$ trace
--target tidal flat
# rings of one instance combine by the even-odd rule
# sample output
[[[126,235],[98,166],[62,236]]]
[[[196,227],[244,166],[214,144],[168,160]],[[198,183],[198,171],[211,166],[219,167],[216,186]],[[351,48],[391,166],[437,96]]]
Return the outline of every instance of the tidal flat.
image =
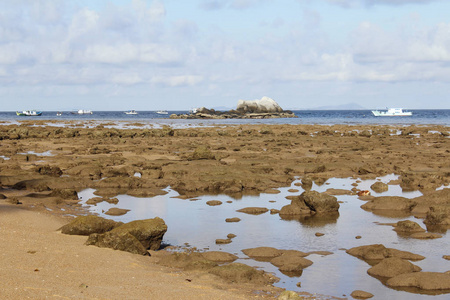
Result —
[[[185,128],[131,129],[107,128],[100,124],[93,128],[65,127],[28,123],[1,125],[0,170],[1,193],[22,207],[70,220],[73,216],[94,213],[101,215],[111,207],[130,209],[125,215],[110,218],[121,221],[159,217],[166,221],[169,228],[162,242],[174,249],[194,249],[199,252],[217,250],[236,254],[240,262],[274,273],[280,280],[275,286],[295,291],[329,295],[333,297],[348,297],[353,290],[365,290],[381,298],[418,299],[429,294],[441,294],[443,298],[448,291],[426,292],[416,289],[399,290],[385,286],[386,281],[367,275],[371,265],[349,254],[344,250],[363,245],[378,244],[423,255],[425,259],[415,263],[425,272],[444,272],[450,270],[447,260],[442,259],[448,246],[447,224],[424,224],[430,207],[450,205],[448,191],[450,169],[448,127],[439,125],[427,126],[347,125],[246,125]],[[277,212],[255,215],[236,212],[244,207],[262,207],[278,211],[306,189],[335,195],[340,204],[338,214],[282,218]],[[284,274],[268,262],[251,259],[242,253],[243,249],[262,246],[306,252],[313,264],[294,276]],[[417,239],[394,232],[394,224],[403,220],[415,221],[428,231],[443,236],[435,239]],[[410,199],[415,205],[384,208],[377,200],[389,196]],[[67,199],[51,192],[64,189],[77,190],[79,199]],[[95,197],[118,199],[116,203],[101,202],[86,206],[86,201]],[[387,191],[377,192],[370,188],[377,181],[388,185]],[[216,244],[215,239],[226,239],[228,234],[236,235],[229,244]],[[358,197],[357,191],[370,190],[370,198]],[[239,217],[241,222],[227,223],[225,218]],[[366,209],[360,207],[369,202],[379,206]],[[210,206],[207,201],[220,200],[220,205]],[[307,188],[305,182],[312,182]]]

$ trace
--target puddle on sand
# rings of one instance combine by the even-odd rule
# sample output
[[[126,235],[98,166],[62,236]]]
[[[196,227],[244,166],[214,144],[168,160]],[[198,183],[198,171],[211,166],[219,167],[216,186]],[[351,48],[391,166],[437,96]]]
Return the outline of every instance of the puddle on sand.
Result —
[[[274,273],[281,280],[274,285],[291,290],[337,296],[349,295],[354,290],[363,290],[373,293],[377,299],[421,299],[432,296],[415,294],[388,288],[378,280],[368,275],[367,271],[370,267],[367,263],[347,254],[343,248],[347,249],[358,246],[381,243],[388,247],[420,254],[426,257],[423,261],[413,262],[425,271],[443,272],[450,269],[449,263],[443,259],[441,255],[448,255],[447,251],[450,240],[446,233],[443,238],[432,240],[420,240],[399,237],[391,226],[382,226],[375,223],[392,223],[407,219],[415,221],[426,228],[421,219],[379,216],[359,208],[366,202],[360,200],[354,195],[336,196],[340,202],[339,216],[323,219],[314,217],[301,220],[282,220],[278,214],[250,215],[235,211],[239,209],[252,206],[279,209],[291,202],[284,197],[291,195],[298,195],[303,192],[302,187],[295,186],[296,180],[291,187],[279,188],[280,194],[262,194],[258,196],[245,196],[238,200],[224,195],[207,196],[197,197],[195,201],[172,198],[179,195],[174,191],[169,189],[167,195],[150,198],[138,198],[125,195],[118,195],[119,203],[115,205],[103,202],[89,208],[103,217],[124,222],[140,219],[162,217],[169,228],[162,242],[175,246],[182,246],[186,243],[199,249],[218,250],[233,253],[239,257],[238,261]],[[325,256],[311,254],[307,258],[313,261],[313,265],[305,269],[300,277],[289,277],[279,272],[277,268],[266,262],[259,262],[248,258],[240,250],[260,246],[274,247],[278,249],[293,249],[305,252],[318,251],[332,251],[332,255]],[[344,179],[333,178],[320,186],[313,184],[312,190],[323,192],[329,188],[350,190],[357,179],[350,178]],[[421,196],[420,191],[403,193],[399,186],[389,185],[389,191],[379,194],[371,191],[374,196],[400,196],[411,198]],[[358,188],[370,190],[370,186],[377,180],[387,183],[398,178],[393,174],[373,180],[366,180],[358,183]],[[102,213],[112,207],[117,207],[132,210],[122,216],[109,216]],[[215,245],[215,239],[225,239],[230,232],[236,235],[231,244]],[[91,188],[78,193],[84,202],[95,196]],[[237,223],[226,223],[225,218],[238,217],[242,220]],[[207,206],[206,201],[218,200],[223,203],[218,206]],[[436,295],[432,299],[447,299],[448,295]],[[324,236],[316,237],[315,232],[324,232]],[[293,193],[288,190],[294,189],[299,191]],[[301,281],[301,288],[295,285]],[[356,239],[359,234],[362,238]]]

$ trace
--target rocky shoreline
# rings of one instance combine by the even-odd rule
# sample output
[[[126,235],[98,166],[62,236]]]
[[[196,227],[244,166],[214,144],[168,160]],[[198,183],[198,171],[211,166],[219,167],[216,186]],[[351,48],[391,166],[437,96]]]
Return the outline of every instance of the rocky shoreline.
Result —
[[[420,190],[425,196],[416,198],[360,196],[366,203],[361,208],[371,211],[387,210],[416,216],[425,219],[427,226],[440,226],[444,234],[450,224],[450,200],[447,187],[440,191],[435,189],[449,186],[450,181],[449,146],[449,126],[408,126],[336,125],[332,126],[312,125],[246,125],[176,129],[166,127],[159,129],[121,129],[107,128],[103,125],[88,128],[78,123],[66,124],[62,127],[43,121],[28,121],[17,124],[0,125],[0,195],[7,203],[43,213],[59,216],[68,222],[73,218],[68,215],[82,215],[86,213],[77,196],[77,192],[86,188],[94,188],[99,199],[91,199],[93,204],[97,201],[113,201],[117,194],[126,194],[141,197],[150,197],[167,193],[163,189],[169,186],[184,198],[221,193],[235,196],[268,193],[275,188],[289,186],[297,177],[302,178],[302,186],[306,191],[313,182],[319,185],[332,177],[355,177],[367,179],[390,174],[399,174],[398,183],[404,191]],[[246,278],[255,276],[259,285],[269,283],[239,264],[229,269],[215,269],[217,261],[221,261],[229,255],[212,254],[174,257],[155,250],[161,241],[163,228],[153,246],[135,244],[138,253],[145,254],[148,248],[167,266],[207,271],[211,276],[224,276],[230,280],[246,282]],[[290,198],[291,204],[278,211],[271,212],[288,219],[298,215],[325,214],[336,213],[340,207],[334,196],[306,193]],[[309,264],[304,254],[280,249],[257,249],[270,254],[270,259],[275,266],[290,271],[306,268]],[[89,243],[103,245],[115,235],[133,240],[129,229],[111,229],[106,232],[90,232],[98,235]],[[409,228],[417,228],[414,224],[396,223],[396,230],[413,234]],[[413,275],[424,282],[445,273],[431,274]],[[379,262],[392,256],[386,250],[380,249],[387,256],[377,258]],[[372,190],[383,190],[385,186],[378,184]],[[420,238],[432,238],[421,230]],[[355,187],[349,194],[363,192]],[[402,285],[396,279],[388,284]],[[237,279],[229,274],[240,274]],[[262,255],[248,250],[254,256]],[[438,287],[445,290],[446,285]]]

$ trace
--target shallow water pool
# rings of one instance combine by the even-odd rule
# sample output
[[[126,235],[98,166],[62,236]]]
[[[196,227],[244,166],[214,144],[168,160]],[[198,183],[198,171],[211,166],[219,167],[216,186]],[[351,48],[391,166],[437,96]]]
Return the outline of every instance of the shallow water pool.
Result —
[[[238,261],[274,273],[281,280],[274,285],[291,290],[329,295],[338,297],[347,296],[354,290],[363,290],[374,294],[376,299],[420,299],[433,297],[433,299],[448,299],[448,294],[434,296],[417,294],[391,289],[367,274],[368,264],[346,253],[344,249],[364,245],[381,243],[388,247],[412,252],[425,256],[424,260],[414,263],[426,271],[444,272],[450,269],[450,262],[443,259],[441,255],[449,255],[450,238],[445,233],[441,239],[429,240],[421,240],[401,237],[387,225],[380,225],[376,223],[394,223],[401,220],[411,219],[426,228],[421,219],[416,219],[410,216],[400,217],[392,217],[377,215],[359,208],[364,203],[355,195],[336,196],[340,202],[339,215],[325,218],[313,217],[290,221],[281,219],[279,215],[267,213],[259,215],[252,215],[236,212],[239,209],[252,206],[279,209],[291,202],[284,197],[291,195],[298,195],[303,192],[302,188],[295,185],[298,181],[293,182],[291,187],[280,188],[278,194],[262,194],[258,196],[245,196],[240,199],[235,199],[225,195],[204,196],[186,200],[175,198],[179,194],[169,188],[167,195],[148,198],[138,198],[125,195],[118,195],[119,203],[115,205],[104,202],[88,208],[102,217],[124,222],[140,219],[161,217],[169,227],[162,243],[178,246],[186,245],[206,250],[219,250],[233,253],[239,257]],[[326,256],[311,254],[307,258],[313,261],[313,265],[305,269],[300,277],[290,277],[279,272],[277,268],[266,262],[259,262],[248,258],[241,249],[265,246],[281,249],[293,249],[305,252],[318,251],[330,251],[334,253]],[[320,186],[313,184],[312,190],[323,192],[330,188],[350,190],[358,179],[352,178],[341,179],[335,178]],[[380,194],[370,191],[374,196],[400,196],[411,198],[421,196],[420,191],[403,193],[399,186],[389,184],[389,191]],[[370,190],[370,186],[377,180],[387,183],[398,178],[394,175],[358,182],[358,188]],[[131,210],[123,216],[110,216],[103,214],[112,206]],[[215,239],[225,239],[230,232],[236,235],[231,244],[215,245]],[[87,189],[79,193],[83,203],[94,196],[94,189]],[[206,201],[219,200],[223,203],[218,206],[207,206]],[[237,217],[242,220],[237,223],[227,223],[224,219]],[[317,232],[324,233],[321,237],[315,236]],[[288,192],[292,188],[299,192]],[[297,282],[301,282],[301,287],[297,287]]]

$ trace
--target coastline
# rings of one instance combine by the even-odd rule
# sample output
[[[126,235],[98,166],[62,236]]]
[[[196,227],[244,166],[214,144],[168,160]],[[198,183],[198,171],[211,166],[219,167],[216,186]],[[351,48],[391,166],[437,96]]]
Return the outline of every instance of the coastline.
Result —
[[[298,176],[307,176],[318,182],[334,177],[359,176],[370,178],[394,173],[401,175],[400,182],[405,189],[420,189],[424,194],[448,183],[448,164],[442,161],[449,143],[448,134],[449,128],[445,126],[383,126],[363,125],[359,126],[339,125],[330,126],[312,125],[241,125],[221,127],[175,129],[123,129],[107,128],[107,123],[91,128],[50,126],[34,121],[15,125],[0,125],[0,134],[3,141],[0,149],[1,187],[0,192],[23,203],[22,206],[36,211],[19,210],[0,199],[2,219],[1,223],[2,235],[12,239],[1,249],[8,254],[4,263],[12,266],[2,271],[16,282],[21,276],[29,279],[18,285],[20,291],[8,285],[8,293],[17,298],[24,296],[36,297],[52,295],[109,298],[132,295],[128,298],[148,297],[148,292],[143,294],[128,294],[138,280],[138,286],[158,290],[145,280],[149,276],[165,279],[157,284],[162,291],[173,293],[173,285],[180,289],[180,295],[192,295],[196,299],[233,299],[253,297],[253,287],[224,284],[203,275],[191,281],[185,281],[192,274],[168,269],[156,265],[149,267],[146,258],[122,252],[84,246],[86,237],[65,236],[54,231],[70,219],[66,215],[86,213],[77,201],[48,196],[48,190],[67,188],[79,190],[89,187],[97,188],[103,196],[113,196],[124,189],[128,194],[155,195],[169,185],[187,198],[215,192],[228,194],[245,193],[257,194],[288,185]],[[118,282],[115,273],[122,271],[126,280]],[[91,272],[91,268],[98,260],[98,272]],[[142,172],[140,179],[132,176],[138,171]],[[64,250],[59,246],[68,244],[71,249]],[[34,263],[40,254],[41,265]],[[276,294],[281,289],[268,287]],[[265,292],[263,297],[275,297]],[[65,284],[58,282],[62,275]],[[23,251],[17,251],[16,242]],[[158,258],[156,253],[150,260]],[[108,270],[101,273],[105,265]]]

